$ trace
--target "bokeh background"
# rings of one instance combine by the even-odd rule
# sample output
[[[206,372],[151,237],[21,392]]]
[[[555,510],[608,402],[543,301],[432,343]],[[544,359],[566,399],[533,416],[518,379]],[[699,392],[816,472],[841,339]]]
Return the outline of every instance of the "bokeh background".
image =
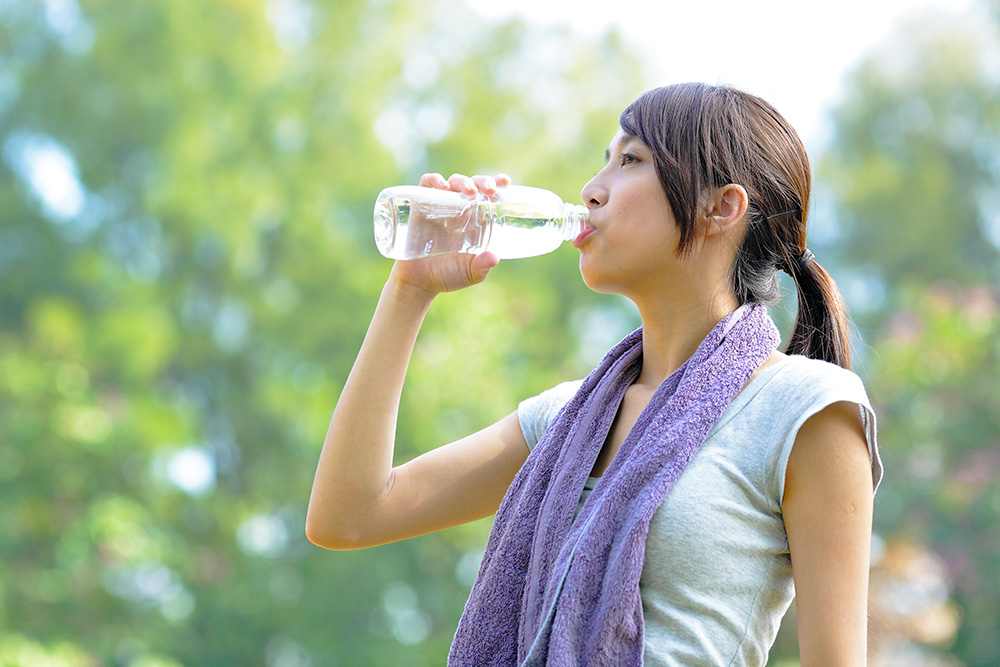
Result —
[[[304,514],[321,439],[391,264],[374,251],[371,206],[382,186],[415,181],[422,171],[508,174],[577,202],[581,185],[599,168],[620,109],[645,88],[688,78],[731,83],[765,95],[803,130],[816,171],[810,245],[839,282],[855,318],[856,365],[878,410],[886,477],[877,497],[871,599],[872,665],[1000,665],[1000,309],[1000,4],[993,2],[670,2],[466,4],[461,0],[0,0],[0,665],[111,665],[426,666],[442,664],[484,545],[488,521],[362,552],[324,552],[304,539]],[[437,301],[418,342],[401,409],[397,451],[402,460],[498,419],[525,397],[586,372],[637,320],[628,303],[586,291],[571,247],[544,257],[501,263],[487,283]],[[771,665],[797,666],[793,608],[778,638]]]

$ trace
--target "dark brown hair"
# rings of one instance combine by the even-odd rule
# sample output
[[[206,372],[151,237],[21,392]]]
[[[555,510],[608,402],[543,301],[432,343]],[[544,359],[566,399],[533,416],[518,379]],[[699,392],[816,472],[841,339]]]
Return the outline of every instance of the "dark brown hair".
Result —
[[[680,230],[678,254],[691,250],[704,191],[732,183],[742,185],[748,192],[747,229],[731,270],[732,286],[740,304],[750,303],[773,304],[780,298],[777,269],[785,270],[795,280],[799,307],[786,352],[822,359],[850,369],[850,351],[846,308],[830,275],[806,252],[806,226],[812,176],[806,152],[796,132],[770,104],[758,97],[729,87],[687,83],[649,90],[622,112],[619,122],[624,131],[639,138],[652,151],[657,172]]]

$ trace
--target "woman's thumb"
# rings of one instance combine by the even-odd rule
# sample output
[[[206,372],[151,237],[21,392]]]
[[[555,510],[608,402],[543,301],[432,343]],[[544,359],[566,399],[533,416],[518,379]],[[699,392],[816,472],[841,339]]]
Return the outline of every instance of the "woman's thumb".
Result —
[[[491,269],[495,267],[500,261],[494,253],[487,251],[475,256],[470,264],[470,277],[475,284],[484,281]]]

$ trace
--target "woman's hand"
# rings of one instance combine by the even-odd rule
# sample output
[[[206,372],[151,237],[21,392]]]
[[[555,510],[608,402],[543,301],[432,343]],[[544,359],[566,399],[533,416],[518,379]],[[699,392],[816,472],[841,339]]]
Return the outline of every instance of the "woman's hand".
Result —
[[[500,260],[489,251],[477,255],[460,253],[415,260],[399,260],[394,264],[390,278],[396,290],[397,298],[425,303],[441,292],[455,291],[483,281],[491,270]],[[501,173],[495,177],[482,175],[470,177],[454,173],[448,180],[438,173],[426,173],[421,178],[418,185],[474,195],[479,192],[487,196],[494,196],[499,188],[510,184],[510,177]]]

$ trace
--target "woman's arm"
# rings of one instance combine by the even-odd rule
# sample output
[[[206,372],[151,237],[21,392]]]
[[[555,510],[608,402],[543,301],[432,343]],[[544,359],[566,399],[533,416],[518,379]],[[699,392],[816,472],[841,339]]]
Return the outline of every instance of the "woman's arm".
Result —
[[[313,485],[306,524],[307,537],[314,543],[329,548],[358,548],[391,542],[494,514],[506,490],[528,453],[515,413],[477,433],[429,452],[398,468],[392,467],[396,421],[404,378],[419,328],[431,302],[439,292],[457,290],[482,281],[497,260],[492,254],[453,255],[396,263],[383,290],[363,345],[339,399],[325,439]],[[453,176],[448,184],[438,175],[427,175],[420,184],[475,192],[477,186],[487,192],[495,187],[492,179]]]
[[[872,470],[861,416],[857,404],[840,401],[826,408],[807,420],[798,433],[788,463],[782,509],[790,550],[796,594],[796,605],[801,665],[805,666],[865,666],[867,647],[867,607],[873,503]]]

